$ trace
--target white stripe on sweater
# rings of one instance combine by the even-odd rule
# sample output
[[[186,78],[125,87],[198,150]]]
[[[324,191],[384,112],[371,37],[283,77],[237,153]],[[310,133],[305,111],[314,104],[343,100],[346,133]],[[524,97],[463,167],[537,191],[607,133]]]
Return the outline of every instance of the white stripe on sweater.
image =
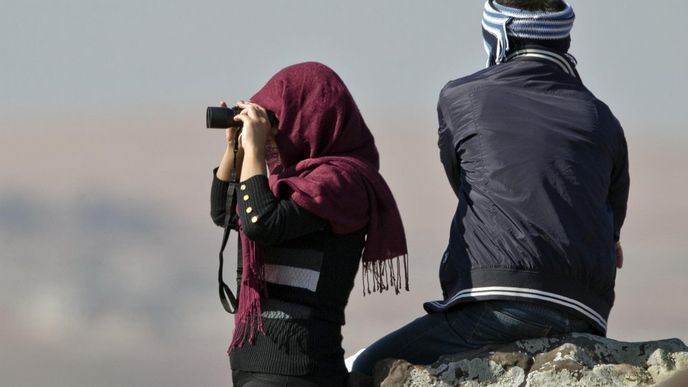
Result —
[[[317,271],[289,266],[270,264],[265,264],[264,267],[265,281],[271,283],[295,287],[309,290],[315,293],[319,280],[320,272]]]

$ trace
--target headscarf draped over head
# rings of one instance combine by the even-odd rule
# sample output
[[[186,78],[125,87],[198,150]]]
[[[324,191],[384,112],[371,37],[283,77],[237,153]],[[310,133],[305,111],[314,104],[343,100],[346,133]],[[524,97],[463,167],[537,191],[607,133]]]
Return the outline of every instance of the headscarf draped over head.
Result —
[[[575,19],[575,15],[571,6],[567,3],[563,10],[554,12],[532,11],[500,5],[494,0],[487,0],[484,7],[482,25],[485,49],[488,55],[487,67],[505,62],[510,50],[510,38],[516,40],[522,44],[532,43],[542,45],[563,53],[567,52],[571,43],[570,33]],[[573,56],[567,55],[570,60],[575,63]]]
[[[346,86],[334,71],[321,63],[307,62],[286,67],[272,77],[262,89],[252,97],[251,101],[273,112],[278,119],[279,128],[275,137],[279,157],[268,157],[270,187],[274,195],[281,199],[290,199],[303,208],[328,221],[334,233],[347,234],[367,227],[367,235],[362,255],[364,292],[382,291],[393,287],[397,293],[403,285],[408,291],[407,248],[402,221],[392,193],[379,172],[379,156],[372,136]],[[230,350],[252,340],[255,327],[263,331],[260,316],[260,293],[265,294],[265,285],[262,273],[261,247],[241,234],[244,271],[238,311],[236,315],[235,331]]]

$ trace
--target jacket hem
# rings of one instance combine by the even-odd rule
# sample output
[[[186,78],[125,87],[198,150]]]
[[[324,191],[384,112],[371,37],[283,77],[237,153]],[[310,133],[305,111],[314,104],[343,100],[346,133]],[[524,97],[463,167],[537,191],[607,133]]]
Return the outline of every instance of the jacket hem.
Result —
[[[444,311],[458,304],[469,302],[492,300],[517,300],[545,302],[566,310],[586,320],[594,326],[602,335],[606,335],[607,327],[607,321],[611,307],[604,300],[575,284],[569,279],[546,277],[539,273],[513,271],[505,270],[480,270],[471,272],[471,278],[467,280],[465,284],[461,284],[443,300],[424,303],[425,310],[429,313]]]

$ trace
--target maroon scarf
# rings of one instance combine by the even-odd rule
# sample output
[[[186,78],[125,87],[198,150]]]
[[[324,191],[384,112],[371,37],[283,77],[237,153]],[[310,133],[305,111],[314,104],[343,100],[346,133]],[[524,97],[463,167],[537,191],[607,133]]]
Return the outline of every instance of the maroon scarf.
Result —
[[[278,150],[268,159],[270,187],[274,195],[281,199],[290,199],[303,208],[328,221],[334,233],[347,234],[367,227],[367,236],[362,256],[364,292],[388,290],[390,286],[398,293],[402,285],[408,290],[408,270],[406,241],[402,222],[393,195],[379,172],[379,159],[374,140],[346,86],[334,71],[320,63],[308,62],[287,67],[276,74],[251,100],[276,114],[279,121],[279,130],[275,138]],[[249,240],[242,232],[243,271],[238,313],[235,317],[235,330],[229,351],[253,340],[255,328],[264,333],[261,317],[260,296],[267,296],[263,272],[261,246]]]

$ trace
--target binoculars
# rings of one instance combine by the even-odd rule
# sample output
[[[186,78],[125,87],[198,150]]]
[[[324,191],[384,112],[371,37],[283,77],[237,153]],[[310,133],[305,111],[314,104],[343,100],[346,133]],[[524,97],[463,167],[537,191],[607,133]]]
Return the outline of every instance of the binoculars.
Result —
[[[224,129],[232,127],[240,127],[244,124],[240,121],[235,121],[233,117],[237,115],[243,110],[237,106],[231,107],[207,107],[206,116],[206,128]],[[276,116],[273,112],[268,110],[268,117],[272,127],[278,127],[278,121]]]

